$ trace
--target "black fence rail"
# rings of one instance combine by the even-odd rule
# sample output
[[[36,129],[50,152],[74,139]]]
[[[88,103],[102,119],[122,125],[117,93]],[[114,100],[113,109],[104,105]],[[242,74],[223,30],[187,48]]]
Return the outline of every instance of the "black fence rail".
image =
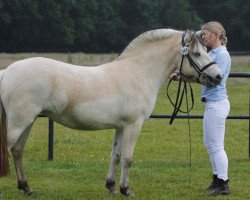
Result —
[[[48,129],[49,127],[48,134],[48,160],[53,160],[53,151],[54,133],[54,123],[53,121],[49,119],[49,124]],[[249,115],[230,115],[226,118],[229,119],[248,120],[249,120],[249,149],[248,147],[249,153],[249,160],[250,158],[250,89],[249,90]],[[231,72],[229,75],[229,77],[238,78],[250,78],[250,73],[248,72]],[[203,115],[199,114],[195,114],[190,115],[184,114],[179,114],[181,115],[177,115],[176,118],[180,118],[185,119],[189,118],[192,119],[203,119]],[[171,118],[171,115],[169,114],[153,114],[149,117],[152,118],[163,119],[167,118]],[[47,116],[39,115],[39,117],[45,117]],[[249,84],[249,89],[250,87],[250,85]]]
[[[199,114],[179,114],[181,115],[177,115],[175,118],[185,119],[189,118],[190,119],[203,119],[203,115]],[[246,119],[250,119],[250,114],[248,115],[230,115],[226,118],[229,119],[242,119],[240,120]],[[156,118],[160,119],[167,118],[171,118],[172,115],[166,114],[153,114],[149,117],[152,118]]]
[[[250,72],[231,72],[229,75],[229,77],[238,78],[250,78]]]
[[[250,51],[231,51],[229,52],[231,56],[249,56],[250,55]]]

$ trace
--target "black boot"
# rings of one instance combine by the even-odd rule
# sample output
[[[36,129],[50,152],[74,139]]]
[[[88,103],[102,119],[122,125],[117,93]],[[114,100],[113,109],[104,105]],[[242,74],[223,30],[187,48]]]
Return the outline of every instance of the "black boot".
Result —
[[[223,179],[219,179],[218,177],[218,181],[215,187],[212,190],[211,189],[209,194],[212,196],[216,196],[220,194],[223,195],[229,195],[230,192],[228,184],[229,180],[224,181]]]
[[[217,185],[218,183],[218,179],[217,175],[213,174],[213,180],[209,187],[206,189],[209,191],[213,190]]]

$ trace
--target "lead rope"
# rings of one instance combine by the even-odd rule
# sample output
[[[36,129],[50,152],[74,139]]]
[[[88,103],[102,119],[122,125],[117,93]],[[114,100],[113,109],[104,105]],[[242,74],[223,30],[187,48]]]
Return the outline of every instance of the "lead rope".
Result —
[[[175,104],[170,97],[169,92],[169,88],[171,84],[172,80],[170,79],[168,83],[166,93],[168,98],[170,102],[174,108],[174,110],[170,119],[169,124],[172,125],[172,124],[178,113],[178,112],[185,113],[189,114],[189,113],[193,108],[194,104],[194,100],[193,91],[191,84],[189,82],[190,95],[192,102],[190,109],[189,106],[186,111],[180,109],[181,107],[184,95],[185,92],[187,96],[187,82],[182,80],[182,78],[180,78],[178,86],[178,89]],[[184,83],[184,86],[182,92],[181,92],[181,88],[182,82]],[[181,94],[180,96],[180,92]]]
[[[188,123],[189,147],[189,174],[190,172],[189,179],[189,184],[191,184],[191,179],[192,161],[192,146],[191,129],[189,115],[189,113],[192,109],[194,105],[194,101],[193,92],[190,82],[189,84],[188,82],[190,90],[190,95],[192,100],[192,104],[190,109],[189,107],[188,94],[187,83],[186,81],[182,81],[180,77],[178,88],[175,104],[174,104],[169,95],[169,87],[172,81],[171,78],[167,86],[167,96],[174,108],[174,110],[173,112],[170,120],[169,123],[171,125],[176,117],[178,112],[187,113],[188,118]],[[183,111],[179,108],[181,107],[184,95],[185,93],[186,105],[186,111]],[[183,89],[181,95],[180,94],[182,82],[184,83]]]
[[[184,82],[184,87],[186,99],[187,113],[188,117],[188,121],[189,137],[189,185],[191,185],[191,174],[192,170],[191,172],[192,168],[192,145],[191,130],[190,122],[189,113],[189,107],[188,100],[187,89],[186,82]]]

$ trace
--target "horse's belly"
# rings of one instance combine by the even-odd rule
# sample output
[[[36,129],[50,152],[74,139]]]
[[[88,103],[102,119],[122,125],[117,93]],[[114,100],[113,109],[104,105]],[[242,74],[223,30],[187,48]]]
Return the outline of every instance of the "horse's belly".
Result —
[[[128,106],[117,100],[115,101],[111,98],[107,100],[103,99],[98,101],[87,102],[76,105],[70,109],[66,109],[61,115],[57,122],[71,128],[77,129],[88,130],[94,130],[109,129],[113,128],[122,127],[126,123],[130,123],[137,120],[139,118],[146,118],[144,110],[138,105],[132,105]]]
[[[111,104],[101,105],[103,104],[88,103],[84,103],[74,107],[73,114],[74,118],[73,119],[76,124],[76,125],[80,127],[80,129],[91,129],[89,130],[104,129],[114,128],[121,125],[119,123],[120,120],[119,120],[121,113],[118,112],[117,107],[111,107]]]
[[[95,120],[88,119],[86,120],[80,120],[82,121],[72,119],[72,118],[70,119],[66,117],[59,120],[55,119],[54,121],[55,121],[60,124],[73,129],[82,130],[99,130],[108,129],[112,129],[116,127],[114,124],[102,122]]]
[[[120,125],[117,121],[118,117],[117,114],[118,113],[113,111],[107,107],[104,109],[99,103],[99,105],[88,103],[83,103],[78,105],[67,107],[61,112],[50,110],[45,111],[42,113],[54,121],[67,127],[75,129],[86,130],[98,130],[115,128]]]
[[[55,119],[53,120],[59,123],[61,123],[60,124],[73,129],[82,130],[97,130],[110,129],[118,127],[118,126],[115,122],[110,120],[106,120],[101,117],[86,116],[81,118],[70,117],[66,116],[63,116],[59,119]]]

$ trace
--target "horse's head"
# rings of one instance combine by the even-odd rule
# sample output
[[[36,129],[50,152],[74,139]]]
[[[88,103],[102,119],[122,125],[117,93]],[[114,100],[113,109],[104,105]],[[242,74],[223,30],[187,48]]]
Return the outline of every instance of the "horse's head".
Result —
[[[201,44],[200,39],[200,32],[194,32],[188,31],[182,35],[182,41],[181,51],[182,57],[182,63],[180,69],[180,73],[186,81],[191,82],[197,82],[208,87],[212,87],[218,85],[221,81],[223,77],[223,76],[216,63],[215,64],[209,56],[205,47]]]

